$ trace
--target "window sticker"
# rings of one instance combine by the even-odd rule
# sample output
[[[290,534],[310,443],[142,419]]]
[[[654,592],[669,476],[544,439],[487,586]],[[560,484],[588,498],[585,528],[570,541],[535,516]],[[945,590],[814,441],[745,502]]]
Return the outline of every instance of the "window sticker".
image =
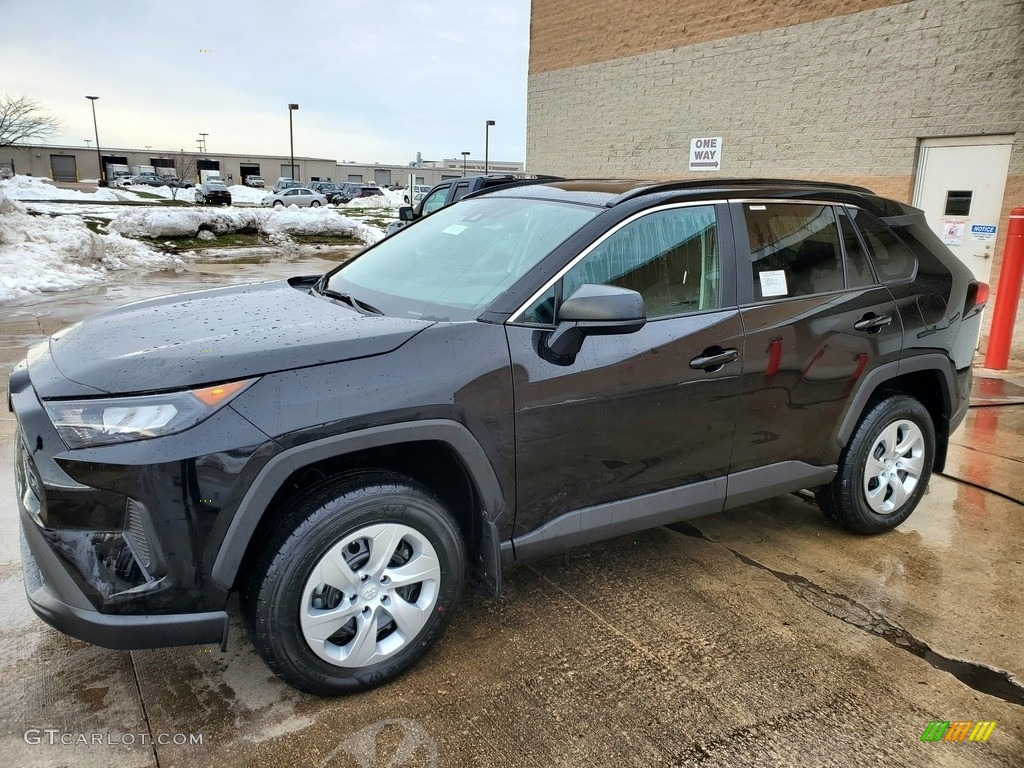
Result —
[[[449,226],[442,231],[443,233],[458,236],[469,227],[463,225],[453,224]]]
[[[784,270],[772,270],[759,272],[759,278],[762,297],[766,297],[784,296],[788,294],[788,289]]]

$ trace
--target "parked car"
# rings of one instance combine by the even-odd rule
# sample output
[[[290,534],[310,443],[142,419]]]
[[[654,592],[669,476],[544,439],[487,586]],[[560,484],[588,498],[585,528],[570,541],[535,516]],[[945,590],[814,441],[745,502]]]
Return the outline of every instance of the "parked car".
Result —
[[[988,291],[930,230],[922,211],[853,186],[815,182],[719,179],[682,182],[552,181],[497,189],[443,208],[326,274],[143,300],[74,324],[35,348],[10,374],[9,396],[16,419],[15,477],[28,600],[39,616],[62,631],[90,642],[122,649],[227,641],[229,594],[238,590],[245,626],[258,652],[280,678],[309,693],[335,695],[380,685],[408,669],[435,644],[451,621],[467,575],[483,589],[497,595],[507,565],[568,547],[728,509],[801,489],[812,489],[827,519],[858,534],[880,534],[907,520],[944,464],[949,437],[967,414],[974,352]]]
[[[273,190],[275,192],[294,187],[301,187],[302,184],[290,178],[284,177],[280,177],[275,183]]]
[[[385,236],[390,236],[405,227],[406,225],[457,201],[470,194],[490,189],[494,189],[515,184],[534,184],[542,180],[553,180],[557,178],[549,176],[522,179],[509,174],[492,174],[488,175],[461,177],[439,183],[425,192],[419,191],[415,193],[412,206],[404,206],[399,209],[399,219],[388,224]]]
[[[188,180],[182,180],[175,176],[166,176],[162,177],[166,185],[166,186],[174,188],[194,188],[194,183]]]
[[[134,185],[142,185],[154,187],[166,186],[167,183],[165,178],[154,174],[145,173],[134,176],[131,183]]]
[[[351,182],[347,182],[339,185],[341,191],[332,202],[339,204],[347,203],[353,198],[358,196],[363,186],[361,183]]]
[[[266,186],[264,180],[261,176],[255,175],[250,175],[245,178],[245,185],[251,187],[258,188],[262,188]]]
[[[317,181],[310,184],[308,188],[317,193],[322,194],[332,203],[340,203],[344,197],[344,191],[342,187],[332,182]]]
[[[134,180],[132,176],[128,175],[120,175],[108,181],[110,186],[118,188],[126,188],[132,185]]]
[[[328,204],[328,199],[323,195],[303,187],[293,187],[277,192],[262,199],[262,204],[277,207],[286,207],[294,205],[301,207],[317,207]]]
[[[232,200],[231,193],[221,180],[209,180],[200,186],[196,193],[196,202],[206,204],[227,205],[231,205]]]

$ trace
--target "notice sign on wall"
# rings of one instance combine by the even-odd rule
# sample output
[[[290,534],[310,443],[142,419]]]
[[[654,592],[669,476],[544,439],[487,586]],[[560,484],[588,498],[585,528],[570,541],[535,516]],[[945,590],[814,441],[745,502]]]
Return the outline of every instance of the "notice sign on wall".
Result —
[[[716,171],[720,169],[721,159],[722,137],[691,138],[689,161],[689,171]]]

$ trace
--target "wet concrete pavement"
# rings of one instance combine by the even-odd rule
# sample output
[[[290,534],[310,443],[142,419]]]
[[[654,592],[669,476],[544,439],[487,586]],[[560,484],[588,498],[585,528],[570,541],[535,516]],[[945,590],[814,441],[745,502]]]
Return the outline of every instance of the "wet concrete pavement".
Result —
[[[67,638],[35,618],[24,599],[11,470],[13,416],[0,411],[0,729],[0,764],[24,766],[399,766],[863,766],[1024,766],[1024,513],[1024,405],[976,407],[954,437],[944,476],[934,477],[921,507],[898,531],[875,538],[853,536],[830,524],[807,499],[794,495],[568,552],[508,572],[500,601],[467,594],[446,637],[416,670],[386,687],[354,697],[326,701],[295,692],[273,677],[248,644],[234,608],[228,653],[209,647],[122,652],[104,650]],[[291,264],[203,265],[184,275],[159,274],[111,286],[0,304],[0,375],[5,376],[30,344],[83,316],[139,297],[257,278],[322,271],[329,263],[306,258]],[[923,743],[918,739],[930,720],[995,720],[998,724],[987,743]]]

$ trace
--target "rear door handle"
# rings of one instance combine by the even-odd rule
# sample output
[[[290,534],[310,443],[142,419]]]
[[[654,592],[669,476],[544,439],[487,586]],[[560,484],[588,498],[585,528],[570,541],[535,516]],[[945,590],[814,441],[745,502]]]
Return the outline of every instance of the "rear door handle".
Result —
[[[892,319],[891,315],[885,314],[876,316],[870,313],[854,324],[855,330],[865,331],[869,333],[877,332],[892,323]]]
[[[726,364],[736,361],[739,357],[739,351],[736,349],[723,349],[719,347],[712,347],[707,349],[699,356],[692,359],[689,364],[692,369],[710,371],[718,370]]]

